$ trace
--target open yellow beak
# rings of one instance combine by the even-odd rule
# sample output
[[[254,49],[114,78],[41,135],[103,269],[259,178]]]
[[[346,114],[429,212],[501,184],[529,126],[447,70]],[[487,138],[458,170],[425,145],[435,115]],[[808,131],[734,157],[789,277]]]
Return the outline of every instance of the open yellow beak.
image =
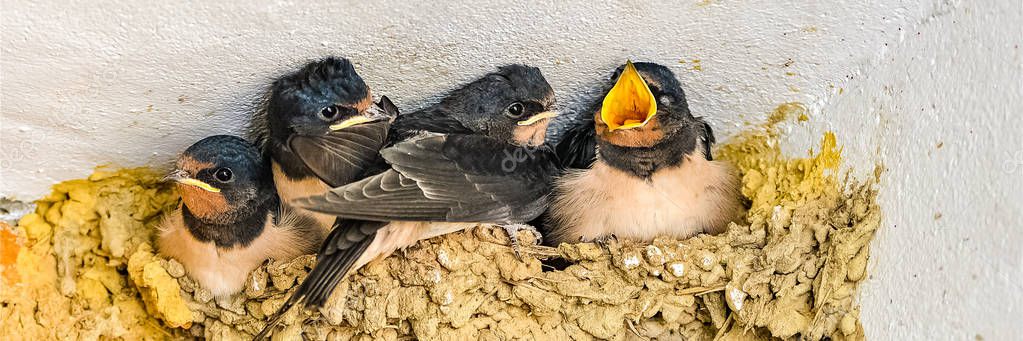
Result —
[[[557,112],[550,111],[546,111],[534,115],[524,120],[518,121],[516,125],[523,126],[528,126],[533,124],[544,119],[553,118],[558,116]]]
[[[335,131],[340,130],[361,124],[377,121],[377,119],[372,118],[361,115],[357,115],[335,124],[329,126],[330,131]]]
[[[608,131],[630,129],[644,126],[655,116],[657,109],[656,99],[646,83],[631,62],[627,61],[625,68],[613,87],[604,98],[601,109],[601,119],[608,127]]]

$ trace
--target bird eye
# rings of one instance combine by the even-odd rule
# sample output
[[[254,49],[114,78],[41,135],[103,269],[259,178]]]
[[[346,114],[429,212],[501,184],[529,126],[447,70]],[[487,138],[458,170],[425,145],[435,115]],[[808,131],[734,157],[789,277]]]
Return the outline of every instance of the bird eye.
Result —
[[[220,168],[215,171],[214,176],[218,181],[223,182],[228,182],[232,180],[233,178],[233,172],[228,168]]]
[[[335,106],[331,105],[331,106],[324,107],[320,112],[320,116],[324,119],[330,121],[334,119],[337,116],[338,112],[338,108]]]
[[[524,107],[522,103],[516,102],[509,106],[506,110],[506,115],[512,118],[518,118],[522,116],[524,112]]]

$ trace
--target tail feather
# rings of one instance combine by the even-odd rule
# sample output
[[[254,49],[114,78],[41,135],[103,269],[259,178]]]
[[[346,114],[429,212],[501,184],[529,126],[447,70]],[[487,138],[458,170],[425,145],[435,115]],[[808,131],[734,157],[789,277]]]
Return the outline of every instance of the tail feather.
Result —
[[[358,243],[353,247],[328,257],[327,261],[321,266],[325,271],[317,273],[318,277],[307,293],[305,299],[305,305],[307,309],[319,308],[323,306],[339,283],[352,269],[355,263],[366,250],[372,242],[375,234],[370,236]]]
[[[302,305],[304,309],[310,310],[322,307],[340,282],[353,268],[355,264],[374,240],[376,233],[376,228],[360,228],[360,224],[384,225],[378,222],[339,220],[323,246],[313,269],[294,292],[285,302],[269,319],[265,327],[255,336],[254,340],[264,340],[281,321],[286,313],[297,305]]]

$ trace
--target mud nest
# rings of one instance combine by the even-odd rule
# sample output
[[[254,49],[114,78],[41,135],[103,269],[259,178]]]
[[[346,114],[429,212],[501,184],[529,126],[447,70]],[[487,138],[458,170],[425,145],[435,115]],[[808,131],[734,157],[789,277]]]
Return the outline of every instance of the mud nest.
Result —
[[[502,231],[486,226],[425,241],[385,259],[370,263],[340,285],[324,309],[308,312],[293,309],[274,338],[345,339],[673,339],[756,338],[863,339],[855,297],[858,282],[865,277],[869,243],[881,220],[872,179],[861,183],[837,175],[840,152],[831,133],[825,135],[819,149],[803,158],[785,158],[778,149],[776,123],[806,111],[797,104],[782,105],[765,126],[751,128],[717,150],[718,157],[735,163],[743,177],[743,193],[752,203],[745,223],[730,225],[725,233],[715,236],[703,235],[683,241],[660,238],[649,244],[612,240],[603,244],[562,244],[559,248],[532,247],[520,261],[512,252]],[[3,334],[28,339],[170,338],[245,339],[264,327],[266,316],[277,309],[315,263],[312,254],[287,262],[270,261],[251,273],[243,293],[218,300],[187,277],[179,263],[156,256],[150,246],[158,219],[176,206],[179,198],[148,169],[113,171],[99,170],[89,178],[62,183],[15,227],[0,226],[0,315]],[[569,265],[561,271],[544,266],[540,260],[559,258]]]

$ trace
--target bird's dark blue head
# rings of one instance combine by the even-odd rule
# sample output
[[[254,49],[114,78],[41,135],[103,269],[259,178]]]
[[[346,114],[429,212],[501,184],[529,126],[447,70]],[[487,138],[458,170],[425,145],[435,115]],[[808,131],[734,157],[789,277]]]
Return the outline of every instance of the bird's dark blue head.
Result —
[[[177,182],[183,203],[191,215],[210,223],[227,224],[243,219],[254,213],[266,215],[267,211],[258,212],[258,208],[266,208],[268,202],[277,200],[269,165],[257,148],[242,138],[224,135],[206,137],[192,145],[181,154],[176,163],[176,168],[167,178]]]
[[[659,64],[646,62],[633,63],[629,62],[617,68],[604,90],[605,95],[594,105],[596,128],[599,137],[613,144],[631,147],[649,147],[657,143],[666,136],[671,136],[697,123],[689,109],[684,92],[674,73],[667,67]]]
[[[312,170],[308,168],[300,155],[291,148],[291,138],[306,137],[314,139],[328,138],[333,133],[350,127],[390,120],[398,112],[389,101],[382,100],[380,105],[373,105],[370,89],[355,70],[351,62],[344,58],[328,57],[307,64],[300,69],[281,77],[274,82],[267,96],[251,122],[250,135],[289,179],[302,179],[315,176]]]
[[[365,112],[373,104],[370,89],[355,70],[351,62],[344,58],[328,57],[308,64],[299,70],[284,76],[273,83],[270,96],[266,107],[271,138],[280,141],[286,141],[291,134],[318,136],[328,133],[331,128]]]
[[[685,95],[680,83],[669,68],[655,63],[634,63],[628,62],[613,73],[604,95],[593,105],[594,127],[597,138],[598,159],[612,166],[642,178],[647,178],[659,169],[678,165],[695,152],[700,152],[700,156],[711,160],[710,149],[715,140],[710,127],[702,118],[694,117],[689,110]]]
[[[661,126],[677,126],[692,117],[684,92],[674,73],[667,66],[649,62],[639,62],[633,64],[636,72],[644,80],[657,104],[656,116]],[[618,67],[610,79],[612,80],[611,86],[613,87],[621,77],[628,64]]]
[[[498,71],[490,73],[450,93],[438,105],[449,116],[476,133],[522,145],[537,145],[543,142],[547,124],[555,115],[553,111],[555,103],[554,91],[538,68],[519,64],[500,67]]]

